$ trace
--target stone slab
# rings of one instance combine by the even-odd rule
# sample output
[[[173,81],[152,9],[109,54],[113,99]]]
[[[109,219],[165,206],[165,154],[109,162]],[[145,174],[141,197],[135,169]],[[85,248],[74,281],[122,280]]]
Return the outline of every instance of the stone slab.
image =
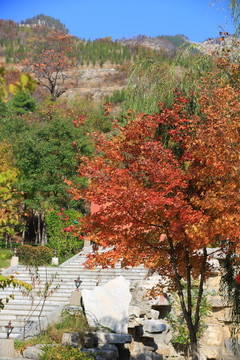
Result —
[[[0,339],[0,357],[13,358],[15,357],[14,340],[12,339]]]
[[[81,304],[81,300],[82,296],[81,291],[78,291],[76,290],[72,292],[71,295],[69,302],[69,305],[72,306],[80,306]]]
[[[11,258],[10,267],[15,266],[19,264],[19,258],[20,257],[14,256]]]
[[[118,344],[130,343],[132,340],[132,336],[127,334],[122,334],[110,333],[98,331],[96,333],[97,338],[98,336],[98,341],[99,343]]]
[[[159,333],[165,331],[166,331],[167,327],[161,320],[157,320],[151,319],[153,320],[145,320],[143,324],[143,326],[144,332],[153,333]]]
[[[53,257],[51,263],[52,265],[57,266],[59,265],[59,261],[58,257]]]

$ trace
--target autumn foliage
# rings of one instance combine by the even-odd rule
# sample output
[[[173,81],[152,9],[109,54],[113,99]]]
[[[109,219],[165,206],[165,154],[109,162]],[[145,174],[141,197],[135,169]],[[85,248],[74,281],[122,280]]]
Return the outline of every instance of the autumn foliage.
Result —
[[[238,212],[239,188],[238,167],[239,157],[238,100],[237,95],[229,85],[211,90],[211,98],[203,93],[199,100],[201,107],[201,116],[190,113],[188,100],[178,94],[171,109],[162,107],[160,112],[157,116],[139,115],[122,129],[118,128],[118,135],[110,139],[102,135],[97,137],[97,152],[94,158],[82,158],[82,163],[79,169],[80,175],[86,177],[89,181],[88,187],[81,189],[72,189],[75,198],[84,197],[88,202],[100,205],[100,210],[86,218],[86,227],[89,237],[97,244],[104,246],[112,246],[111,257],[101,254],[103,265],[112,264],[123,257],[123,265],[135,265],[143,262],[153,270],[157,269],[167,275],[175,275],[170,259],[165,255],[169,250],[170,238],[173,246],[178,248],[178,266],[185,268],[185,262],[182,257],[187,247],[193,257],[192,262],[200,260],[195,250],[218,243],[227,238],[236,238],[238,234]],[[194,266],[194,270],[197,276],[201,267]]]
[[[123,266],[135,266],[142,263],[153,271],[157,271],[169,280],[169,284],[177,290],[185,319],[187,323],[191,340],[193,358],[197,360],[197,332],[199,324],[199,311],[203,290],[203,284],[209,275],[210,267],[208,259],[207,247],[221,247],[224,252],[230,241],[236,250],[239,246],[239,156],[240,152],[239,131],[239,91],[218,74],[213,83],[206,78],[202,83],[197,100],[198,111],[193,111],[191,101],[177,93],[173,104],[170,108],[160,104],[160,112],[154,116],[139,114],[123,128],[116,125],[116,136],[110,138],[102,135],[96,135],[96,156],[91,158],[83,157],[79,170],[79,176],[86,178],[88,186],[81,188],[72,186],[71,191],[75,199],[84,198],[87,202],[96,204],[99,210],[86,217],[84,223],[87,235],[94,243],[95,254],[89,258],[88,265],[93,266],[100,263],[104,266],[113,266],[120,258]],[[193,309],[191,294],[193,278],[198,280],[199,288],[196,308]],[[183,279],[187,285],[187,301],[183,295]],[[108,249],[104,252],[100,251],[102,247]]]

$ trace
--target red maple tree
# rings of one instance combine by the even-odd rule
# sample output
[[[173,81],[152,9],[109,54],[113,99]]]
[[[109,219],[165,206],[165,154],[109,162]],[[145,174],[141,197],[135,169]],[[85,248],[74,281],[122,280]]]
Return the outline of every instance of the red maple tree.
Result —
[[[239,91],[221,78],[212,83],[204,82],[200,91],[198,103],[200,109],[198,114],[192,112],[188,99],[176,94],[175,102],[170,108],[160,104],[160,112],[154,116],[139,114],[123,128],[116,126],[117,135],[111,137],[97,134],[96,139],[96,155],[90,158],[83,157],[79,170],[79,176],[86,178],[88,185],[82,189],[71,184],[71,191],[75,199],[84,198],[87,202],[96,204],[99,209],[82,220],[87,235],[94,243],[95,254],[88,259],[88,266],[99,264],[103,266],[113,266],[121,259],[122,267],[135,266],[141,264],[167,278],[171,287],[175,288],[179,297],[183,314],[188,327],[191,345],[192,359],[199,359],[197,344],[201,304],[203,293],[203,285],[210,273],[209,255],[206,247],[221,247],[223,252],[229,247],[229,239],[234,239],[235,251],[239,246],[239,113]],[[193,306],[192,291],[194,280],[198,281],[197,305]],[[183,295],[185,284],[187,296]],[[105,252],[100,251],[101,247],[106,248]]]
[[[47,89],[50,92],[51,100],[55,101],[71,87],[75,86],[78,82],[73,73],[70,72],[74,65],[74,58],[69,58],[68,54],[71,52],[72,44],[72,36],[65,34],[60,34],[56,33],[49,36],[48,41],[39,53],[28,59],[23,61],[25,69],[34,74],[40,85]]]

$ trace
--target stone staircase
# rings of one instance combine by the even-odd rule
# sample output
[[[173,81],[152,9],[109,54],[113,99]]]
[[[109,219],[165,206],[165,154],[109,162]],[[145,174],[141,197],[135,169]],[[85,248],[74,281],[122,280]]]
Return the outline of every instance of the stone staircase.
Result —
[[[72,292],[76,289],[74,280],[79,276],[82,281],[80,289],[90,289],[103,284],[116,277],[121,275],[131,281],[144,279],[148,274],[148,270],[142,266],[128,269],[121,269],[120,263],[113,269],[103,269],[99,266],[93,270],[85,269],[83,264],[86,260],[87,254],[91,251],[91,247],[87,247],[81,252],[59,266],[42,267],[38,267],[37,278],[32,269],[31,274],[25,266],[20,265],[9,268],[2,273],[4,276],[12,275],[19,280],[32,284],[34,279],[34,288],[29,295],[25,294],[18,288],[6,288],[0,291],[0,298],[4,299],[12,294],[14,295],[14,299],[10,298],[9,302],[5,305],[4,309],[0,311],[0,339],[6,337],[5,327],[10,320],[14,328],[10,338],[20,338],[34,335],[38,333],[41,329],[46,328],[48,324],[58,319],[65,305],[69,304],[69,300]],[[43,293],[46,288],[46,282],[50,283],[49,294],[44,301]]]

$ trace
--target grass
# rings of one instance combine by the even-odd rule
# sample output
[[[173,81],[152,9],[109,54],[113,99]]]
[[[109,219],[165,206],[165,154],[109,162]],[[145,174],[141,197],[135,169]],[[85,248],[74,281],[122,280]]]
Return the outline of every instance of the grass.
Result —
[[[61,344],[63,334],[66,332],[71,332],[78,333],[81,339],[85,332],[89,331],[89,326],[85,317],[81,311],[71,316],[65,309],[62,314],[60,321],[58,323],[52,324],[43,332],[36,336],[26,340],[15,340],[15,349],[19,351],[21,355],[25,348],[29,346],[33,346],[39,344]]]

